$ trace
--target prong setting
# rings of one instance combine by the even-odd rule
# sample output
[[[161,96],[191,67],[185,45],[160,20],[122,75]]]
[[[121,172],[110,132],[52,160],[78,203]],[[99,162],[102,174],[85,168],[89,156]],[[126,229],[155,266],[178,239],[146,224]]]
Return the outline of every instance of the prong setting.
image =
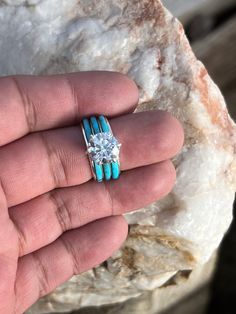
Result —
[[[119,154],[121,145],[111,132],[102,132],[92,135],[91,135],[90,139],[89,139],[87,151],[91,160],[100,165],[108,163],[117,162],[119,161]]]

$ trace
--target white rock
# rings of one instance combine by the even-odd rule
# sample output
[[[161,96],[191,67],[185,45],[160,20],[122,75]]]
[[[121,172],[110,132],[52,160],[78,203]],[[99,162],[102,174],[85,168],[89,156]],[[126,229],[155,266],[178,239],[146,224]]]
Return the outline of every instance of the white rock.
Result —
[[[183,29],[177,20],[164,9],[158,0],[105,1],[101,0],[61,1],[52,0],[32,1],[12,1],[0,7],[0,73],[3,75],[19,73],[55,73],[84,70],[115,70],[127,73],[137,82],[140,90],[140,104],[138,110],[159,108],[170,112],[181,121],[185,129],[185,145],[182,151],[174,160],[177,171],[177,180],[174,190],[165,198],[140,211],[127,214],[126,218],[132,225],[129,237],[123,248],[104,264],[79,276],[74,277],[45,299],[40,301],[31,311],[39,313],[56,310],[63,311],[85,306],[119,302],[139,295],[144,291],[159,287],[180,270],[192,269],[206,262],[217,248],[232,219],[232,206],[236,184],[236,128],[227,111],[223,97],[208,75],[204,67],[194,56],[184,35]]]

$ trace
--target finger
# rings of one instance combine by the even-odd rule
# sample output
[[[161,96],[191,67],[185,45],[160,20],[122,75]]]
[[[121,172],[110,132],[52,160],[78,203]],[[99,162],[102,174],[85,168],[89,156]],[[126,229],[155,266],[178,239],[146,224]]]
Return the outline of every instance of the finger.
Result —
[[[16,313],[22,313],[39,298],[47,294],[74,275],[78,274],[90,269],[95,266],[104,261],[114,253],[119,248],[126,238],[128,229],[124,218],[120,216],[115,216],[96,221],[78,229],[64,233],[60,238],[50,245],[23,257],[19,261],[19,263],[16,280],[16,289],[17,306]]]
[[[19,242],[20,256],[27,254],[40,248],[52,242],[57,238],[65,231],[70,229],[77,228],[90,222],[108,216],[121,214],[141,208],[161,198],[170,192],[175,182],[175,169],[173,165],[170,161],[165,161],[160,163],[127,171],[123,173],[118,181],[112,181],[106,184],[98,184],[93,181],[75,187],[58,189],[23,204],[14,207],[9,210],[10,217],[13,221],[19,234]]]
[[[1,181],[8,203],[9,207],[26,201],[51,190],[57,187],[61,187],[77,185],[90,180],[92,176],[87,155],[85,153],[85,144],[79,127],[73,127],[32,134],[16,142],[3,147],[0,151],[0,175]],[[121,169],[124,170],[142,166],[158,162],[170,158],[178,152],[183,142],[183,132],[180,123],[172,116],[168,113],[163,111],[153,111],[127,115],[112,119],[111,124],[115,134],[122,144],[121,153]]]
[[[74,74],[47,76],[22,76],[6,77],[0,78],[0,145],[3,145],[21,137],[30,132],[60,127],[77,123],[84,116],[94,114],[104,114],[110,116],[132,111],[137,103],[138,97],[138,91],[136,86],[133,81],[121,74],[112,72],[81,72]]]

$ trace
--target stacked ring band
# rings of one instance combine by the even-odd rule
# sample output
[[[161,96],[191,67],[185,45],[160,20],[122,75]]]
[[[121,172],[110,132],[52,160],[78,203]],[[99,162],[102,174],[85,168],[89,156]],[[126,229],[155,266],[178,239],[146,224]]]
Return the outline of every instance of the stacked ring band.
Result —
[[[120,170],[119,153],[121,145],[118,141],[114,136],[107,118],[102,115],[98,117],[93,116],[89,118],[84,118],[82,121],[81,126],[83,134],[87,148],[87,151],[94,179],[99,182],[101,182],[105,179],[107,182],[111,179],[118,179],[120,174]]]

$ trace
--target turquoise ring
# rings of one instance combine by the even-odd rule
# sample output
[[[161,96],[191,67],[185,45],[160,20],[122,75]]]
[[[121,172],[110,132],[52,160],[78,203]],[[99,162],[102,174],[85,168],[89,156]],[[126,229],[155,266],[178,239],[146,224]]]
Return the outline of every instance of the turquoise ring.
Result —
[[[112,179],[118,179],[120,175],[120,168],[119,155],[121,144],[116,138],[113,134],[112,130],[107,118],[103,115],[97,116],[99,117],[94,116],[87,118],[82,118],[81,126],[83,134],[87,149],[87,153],[89,158],[90,164],[94,179],[99,182],[101,182],[104,180],[108,181]]]

